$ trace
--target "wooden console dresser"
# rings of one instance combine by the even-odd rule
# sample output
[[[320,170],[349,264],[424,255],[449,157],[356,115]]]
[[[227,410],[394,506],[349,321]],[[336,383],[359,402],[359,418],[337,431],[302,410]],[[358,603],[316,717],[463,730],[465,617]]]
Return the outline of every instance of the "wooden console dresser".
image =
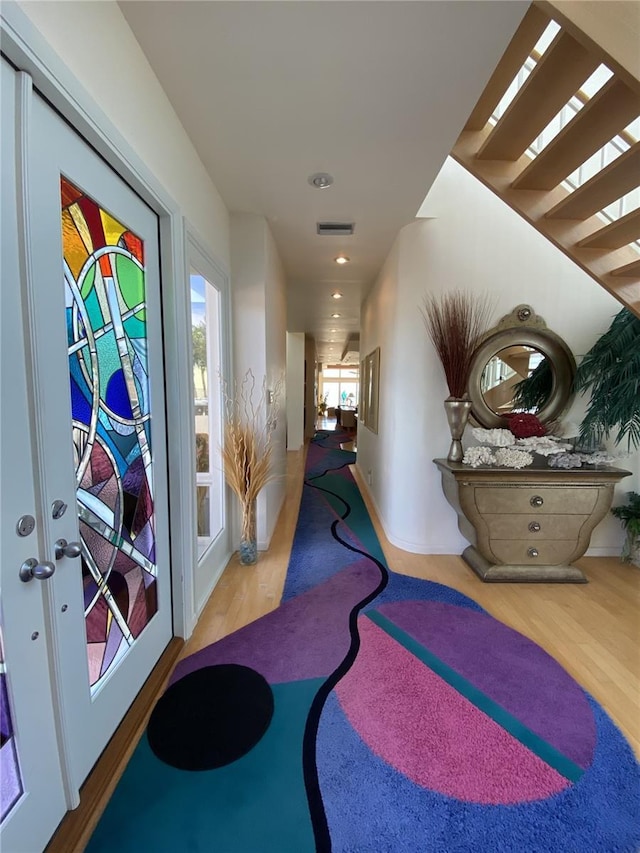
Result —
[[[632,472],[608,466],[586,466],[570,469],[550,468],[545,458],[538,457],[532,465],[522,469],[491,467],[473,467],[440,459],[433,460],[441,472],[444,494],[458,514],[458,525],[462,534],[472,544],[461,554],[464,559],[485,582],[587,582],[584,574],[571,563],[586,553],[592,532],[611,507],[614,485]]]

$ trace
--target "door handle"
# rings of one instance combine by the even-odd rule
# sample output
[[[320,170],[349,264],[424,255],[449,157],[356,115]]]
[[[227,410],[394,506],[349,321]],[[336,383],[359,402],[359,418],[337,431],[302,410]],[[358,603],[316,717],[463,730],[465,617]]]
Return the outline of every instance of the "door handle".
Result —
[[[55,572],[56,568],[54,563],[46,561],[39,563],[36,558],[28,558],[22,565],[19,571],[20,580],[26,583],[33,579],[44,580],[52,576]]]
[[[77,558],[81,553],[81,546],[80,542],[72,542],[68,543],[66,539],[62,538],[55,541],[55,557],[57,561],[64,557],[73,558]]]

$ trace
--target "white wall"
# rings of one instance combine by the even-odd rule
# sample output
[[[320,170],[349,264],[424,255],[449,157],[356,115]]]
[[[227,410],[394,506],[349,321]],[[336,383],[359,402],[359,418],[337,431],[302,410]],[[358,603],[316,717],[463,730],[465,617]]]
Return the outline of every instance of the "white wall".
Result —
[[[276,403],[277,417],[274,421],[273,446],[273,469],[278,477],[267,486],[266,519],[267,546],[271,538],[285,496],[286,486],[286,404],[287,398],[286,375],[286,325],[287,315],[286,292],[286,280],[283,267],[270,229],[265,219],[265,311],[263,322],[265,332],[266,372],[268,388],[280,387]],[[243,321],[241,316],[235,321],[236,327]]]
[[[379,435],[361,427],[358,436],[358,465],[365,480],[371,470],[371,492],[389,539],[400,547],[418,553],[460,553],[467,544],[457,529],[457,515],[443,497],[439,475],[431,459],[447,455],[450,439],[442,403],[448,394],[442,367],[428,339],[419,309],[425,294],[459,288],[488,293],[493,300],[495,321],[521,303],[529,303],[564,340],[579,360],[611,322],[621,305],[459,165],[448,159],[423,205],[424,215],[437,218],[414,221],[401,231],[380,275],[362,306],[361,352],[381,346]],[[609,515],[593,532],[590,553],[618,555],[623,537],[620,524]],[[620,461],[619,466],[635,472],[618,486],[616,502],[640,485],[640,454]],[[567,415],[572,420],[580,422],[586,400],[578,398]]]
[[[19,5],[71,71],[174,200],[206,243],[213,257],[227,268],[229,263],[229,223],[227,210],[119,8],[116,2],[58,2],[47,0],[47,2],[23,2]]]
[[[304,443],[304,355],[305,337],[304,333],[294,333],[288,332],[286,336],[286,416],[287,438],[287,451],[298,451]]]
[[[232,214],[231,219],[231,269],[233,332],[233,358],[236,382],[241,382],[249,368],[254,373],[259,390],[265,377],[268,389],[275,389],[279,382],[281,388],[278,403],[280,410],[273,437],[273,471],[277,478],[260,493],[258,500],[258,547],[263,550],[268,547],[284,497],[286,464],[286,429],[285,421],[286,399],[285,375],[286,367],[286,311],[284,274],[270,230],[264,217],[252,214]]]

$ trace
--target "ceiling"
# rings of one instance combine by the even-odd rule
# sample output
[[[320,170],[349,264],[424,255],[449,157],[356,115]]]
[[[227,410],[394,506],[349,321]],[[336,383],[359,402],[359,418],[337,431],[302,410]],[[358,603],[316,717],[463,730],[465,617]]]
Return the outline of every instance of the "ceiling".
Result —
[[[412,221],[484,86],[530,3],[439,0],[334,0],[252,0],[224,2],[217,0],[121,0],[119,5],[229,211],[259,214],[268,219],[287,277],[287,330],[314,336],[320,362],[338,362],[344,351],[357,352],[361,300],[375,279],[400,228]],[[355,222],[352,237],[318,236],[317,221]],[[335,179],[330,187],[318,190],[308,184],[309,175],[326,171]],[[343,252],[351,261],[340,268],[333,259]],[[334,290],[343,294],[339,301],[332,298]]]

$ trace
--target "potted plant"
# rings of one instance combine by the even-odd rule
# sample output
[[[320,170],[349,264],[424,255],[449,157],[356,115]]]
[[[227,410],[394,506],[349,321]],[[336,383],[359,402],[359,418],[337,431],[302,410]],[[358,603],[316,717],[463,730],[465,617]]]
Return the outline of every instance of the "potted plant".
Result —
[[[626,537],[621,556],[621,559],[625,562],[629,562],[640,567],[640,494],[633,492],[628,492],[627,497],[628,503],[612,508],[611,512],[614,516],[622,521],[622,525],[626,532]]]
[[[640,319],[624,307],[615,317],[609,328],[586,354],[578,365],[574,381],[574,390],[583,393],[590,390],[590,400],[580,428],[580,440],[584,445],[597,447],[602,440],[615,432],[615,445],[619,444],[626,438],[628,450],[640,448]]]
[[[579,392],[590,391],[591,396],[580,430],[580,441],[589,446],[595,446],[615,432],[615,445],[626,439],[628,451],[640,447],[640,319],[624,307],[614,318],[609,328],[598,340],[580,362],[574,380],[574,389]],[[622,559],[640,566],[640,495],[630,491],[627,504],[611,509],[612,514],[620,519],[627,534],[622,553]]]
[[[325,417],[327,409],[328,392],[325,395],[320,397],[318,404],[318,413],[321,417]]]

